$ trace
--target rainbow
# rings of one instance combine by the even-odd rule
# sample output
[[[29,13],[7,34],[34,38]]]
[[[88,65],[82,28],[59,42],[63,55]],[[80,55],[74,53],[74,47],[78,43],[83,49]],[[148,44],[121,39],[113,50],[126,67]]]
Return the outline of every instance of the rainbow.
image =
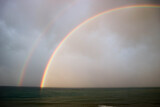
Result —
[[[42,39],[42,37],[44,37],[50,29],[51,27],[59,18],[60,17],[63,15],[64,15],[64,13],[76,4],[79,2],[77,1],[73,1],[69,6],[61,10],[55,17],[45,28],[41,35],[36,39],[31,49],[30,50],[28,55],[25,61],[24,60],[24,64],[21,71],[20,77],[18,81],[18,86],[22,86],[24,78],[26,71],[26,70],[31,59],[35,50]]]
[[[125,6],[117,8],[112,9],[105,11],[102,12],[97,14],[97,15],[91,17],[81,23],[69,32],[62,40],[58,45],[51,56],[48,62],[44,71],[44,74],[43,74],[41,82],[40,87],[43,88],[45,83],[46,77],[51,64],[51,63],[55,57],[56,55],[56,54],[61,47],[64,43],[72,34],[85,25],[95,19],[103,15],[116,11],[129,8],[150,8],[148,7],[153,8],[160,8],[160,5],[150,4],[144,4],[142,5],[135,5]]]

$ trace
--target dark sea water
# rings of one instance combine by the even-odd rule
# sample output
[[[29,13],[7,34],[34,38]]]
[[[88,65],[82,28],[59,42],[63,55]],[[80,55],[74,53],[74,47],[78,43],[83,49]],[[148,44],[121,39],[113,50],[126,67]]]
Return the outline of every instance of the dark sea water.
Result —
[[[74,89],[70,88],[66,89],[62,88],[46,88],[42,89],[34,87],[0,87],[0,107],[113,107],[117,106],[124,107],[130,106],[137,107],[160,107],[160,88],[80,88]]]

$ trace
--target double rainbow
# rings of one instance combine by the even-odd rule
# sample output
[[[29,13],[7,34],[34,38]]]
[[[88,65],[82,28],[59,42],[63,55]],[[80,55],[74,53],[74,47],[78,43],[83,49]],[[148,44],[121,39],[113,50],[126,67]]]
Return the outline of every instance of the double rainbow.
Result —
[[[47,74],[52,62],[54,59],[56,55],[56,54],[63,44],[72,34],[85,25],[95,19],[103,15],[108,14],[112,12],[118,11],[123,9],[132,8],[160,8],[160,5],[150,4],[145,4],[141,5],[135,5],[125,6],[121,7],[108,10],[100,13],[94,16],[89,18],[81,23],[69,32],[62,40],[54,51],[49,60],[44,71],[42,78],[40,87],[43,88],[45,84],[45,79],[46,81]],[[57,21],[57,18],[53,20],[52,23],[49,24],[46,28],[43,33],[37,40],[32,48],[30,53],[27,59],[26,60],[24,65],[22,71],[19,82],[19,85],[22,85],[23,80],[25,73],[26,69],[31,58],[34,51],[41,39],[47,32],[51,26],[55,21],[56,19]],[[61,16],[64,11],[61,11],[63,12],[58,15],[58,17]]]

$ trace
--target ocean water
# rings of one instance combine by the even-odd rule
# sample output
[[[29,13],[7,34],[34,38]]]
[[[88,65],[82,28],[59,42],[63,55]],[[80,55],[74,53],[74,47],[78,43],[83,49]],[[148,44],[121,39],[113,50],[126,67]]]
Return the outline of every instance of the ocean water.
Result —
[[[137,107],[160,107],[160,88],[75,88],[77,89],[71,88],[46,88],[42,89],[35,87],[0,87],[0,107],[126,107],[130,106]]]

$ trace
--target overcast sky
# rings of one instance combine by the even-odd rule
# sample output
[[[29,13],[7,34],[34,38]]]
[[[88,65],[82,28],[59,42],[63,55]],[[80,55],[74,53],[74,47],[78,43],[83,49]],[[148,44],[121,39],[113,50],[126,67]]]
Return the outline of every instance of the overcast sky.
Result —
[[[134,8],[130,9],[125,9],[113,12],[102,16],[92,21],[74,33],[63,45],[58,51],[55,59],[52,63],[46,79],[45,86],[54,87],[117,87],[152,86],[160,86],[160,77],[159,79],[160,71],[160,41],[160,9],[156,8]],[[157,0],[121,0],[117,1],[109,0],[1,0],[0,3],[0,85],[6,85],[17,86],[19,82],[23,67],[36,41],[41,36],[40,40],[35,48],[27,66],[26,67],[26,71],[23,82],[23,86],[39,86],[46,65],[50,57],[54,50],[63,38],[75,27],[85,20],[103,11],[123,6],[138,4],[160,4]]]

